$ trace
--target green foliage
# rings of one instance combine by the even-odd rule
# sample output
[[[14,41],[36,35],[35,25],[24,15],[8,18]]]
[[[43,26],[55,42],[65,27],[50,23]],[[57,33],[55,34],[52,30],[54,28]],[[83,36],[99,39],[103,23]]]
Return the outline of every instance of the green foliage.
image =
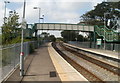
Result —
[[[50,41],[55,42],[56,40],[55,36],[54,35],[50,35],[49,38]]]
[[[2,34],[0,34],[0,45],[2,45]]]
[[[65,30],[61,32],[61,36],[63,37],[63,41],[65,42],[70,41],[83,41],[84,39],[84,41],[88,39],[86,38],[84,38],[81,34],[80,36],[78,31],[73,31]]]
[[[10,44],[13,40],[14,39],[16,38],[17,40],[15,42],[18,40],[18,36],[20,36],[20,34],[21,30],[18,28],[20,25],[19,21],[18,23],[19,16],[17,12],[16,14],[15,10],[12,15],[11,13],[9,17],[5,19],[5,22],[1,28],[2,28],[2,44]]]
[[[114,19],[114,18],[113,14],[114,15],[118,17],[120,17],[120,10],[119,12],[120,8],[120,1],[118,2],[103,2],[99,4],[96,6],[95,5],[95,9],[88,12],[87,13],[82,15],[81,18],[86,24],[93,25],[103,25],[104,24],[103,20],[104,22],[104,13],[109,12],[110,13],[109,16],[106,16],[107,19]]]
[[[73,31],[65,30],[61,32],[61,34],[62,38],[63,36],[62,41],[66,42],[71,41],[80,41],[80,42],[84,41],[88,41],[88,37],[84,37],[83,35],[80,35],[78,31]]]
[[[42,36],[42,40],[48,40],[49,38],[49,33],[45,32],[42,32],[41,35]]]
[[[42,36],[38,39],[41,41],[50,41],[55,42],[56,40],[55,36],[54,35],[50,35],[50,34],[46,32],[42,32],[41,35]]]
[[[75,39],[78,34],[79,33],[77,33],[74,31],[65,30],[61,32],[61,36],[63,37],[64,41],[75,41],[77,39]]]
[[[33,53],[34,52],[34,48],[33,44],[30,44],[29,48],[31,49],[29,49],[30,53]]]
[[[63,41],[63,38],[59,37],[55,39],[57,40],[55,41],[61,42],[59,41]]]
[[[19,36],[15,38],[10,41],[10,44],[19,43],[21,42],[21,36]],[[26,42],[31,41],[31,39],[28,39],[24,38],[23,41]]]
[[[81,35],[78,35],[77,38],[78,41],[83,41],[84,39],[82,38],[85,38]]]

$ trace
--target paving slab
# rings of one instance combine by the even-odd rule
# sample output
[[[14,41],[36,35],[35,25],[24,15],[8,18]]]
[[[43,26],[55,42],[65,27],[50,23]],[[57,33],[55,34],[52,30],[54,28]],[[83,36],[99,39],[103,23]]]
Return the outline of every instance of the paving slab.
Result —
[[[59,77],[56,72],[56,70],[49,55],[47,48],[48,48],[47,44],[43,45],[39,48],[40,49],[35,50],[35,52],[27,57],[24,63],[25,73],[26,74],[22,77],[21,78],[19,74],[20,72],[19,67],[4,81],[2,82],[5,83],[11,83],[9,82],[14,83],[20,83],[29,82],[27,83],[31,82],[35,83],[36,82],[49,81],[47,82],[52,81],[50,82],[55,81],[61,82],[59,81],[61,81]]]
[[[62,82],[70,81],[68,82],[73,83],[85,83],[83,82],[88,83],[89,83],[88,80],[75,69],[63,58],[62,59],[61,55],[59,55],[51,45],[51,43],[49,43],[48,51],[49,51],[50,56],[57,71],[59,76],[60,77]]]
[[[50,58],[47,48],[48,48],[47,44],[43,46],[42,45],[40,49],[38,49],[38,55],[35,55],[33,60],[27,72],[22,81],[60,81],[60,79],[58,75],[52,75],[54,76],[50,75],[53,73],[51,72],[56,73],[56,71],[51,59]]]

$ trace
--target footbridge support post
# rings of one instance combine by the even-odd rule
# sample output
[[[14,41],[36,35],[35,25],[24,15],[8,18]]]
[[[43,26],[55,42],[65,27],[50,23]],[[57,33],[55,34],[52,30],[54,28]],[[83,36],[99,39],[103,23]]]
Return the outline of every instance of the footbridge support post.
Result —
[[[93,36],[92,38],[92,33],[90,31],[90,48],[92,48],[92,42]]]
[[[94,48],[96,48],[96,35],[95,31],[93,32],[94,36]]]

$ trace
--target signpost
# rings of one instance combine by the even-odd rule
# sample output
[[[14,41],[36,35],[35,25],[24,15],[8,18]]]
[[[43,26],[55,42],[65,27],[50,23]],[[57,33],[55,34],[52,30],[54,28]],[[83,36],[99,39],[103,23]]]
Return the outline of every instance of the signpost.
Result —
[[[102,40],[101,39],[97,39],[97,45],[99,49],[101,45],[101,43]]]

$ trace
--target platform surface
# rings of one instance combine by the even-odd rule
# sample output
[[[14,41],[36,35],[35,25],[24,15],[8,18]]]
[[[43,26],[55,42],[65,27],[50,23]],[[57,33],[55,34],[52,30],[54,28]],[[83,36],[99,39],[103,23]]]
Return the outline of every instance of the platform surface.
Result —
[[[46,81],[49,82],[49,81],[53,82],[57,81],[55,82],[59,83],[57,82],[61,83],[67,81],[74,83],[76,81],[78,82],[83,81],[81,82],[86,81],[88,80],[85,78],[79,73],[68,63],[54,50],[50,43],[48,44],[46,44],[42,46],[38,49],[32,54],[28,56],[24,63],[25,73],[24,77],[20,77],[19,74],[20,72],[18,67],[8,78],[7,78],[5,83],[7,83],[9,81],[17,81],[14,83],[34,82],[32,83],[37,82],[41,81],[40,82]]]
[[[61,80],[62,81],[87,81],[87,79],[85,78],[75,69],[66,61],[57,53],[51,45],[51,43],[49,43],[49,47],[48,50],[51,58],[56,69]]]
[[[80,48],[82,47],[75,45],[77,44],[72,44],[64,43],[64,44],[75,47],[79,48],[83,50],[93,52],[93,53],[100,54],[105,56],[112,57],[118,59],[120,59],[120,53],[118,52],[106,50],[100,49],[87,48]]]
[[[56,73],[56,70],[52,62],[47,49],[48,47],[47,43],[46,45],[42,46],[38,51],[38,54],[34,56],[33,61],[32,61],[28,70],[22,81],[60,81],[60,79],[58,75],[51,76],[53,75],[50,74],[53,73],[51,72]]]
[[[58,75],[53,75],[57,73],[54,72],[57,72],[53,64],[48,52],[48,45],[46,44],[41,46],[40,47],[40,48],[35,51],[36,52],[28,56],[26,60],[25,61],[24,66],[25,70],[25,74],[24,77],[20,77],[19,74],[20,73],[19,68],[14,72],[13,73],[7,80],[6,82],[9,81],[15,81],[19,83],[22,82],[20,83],[24,83],[25,81],[29,82],[32,81],[33,83],[39,81],[61,81]]]

